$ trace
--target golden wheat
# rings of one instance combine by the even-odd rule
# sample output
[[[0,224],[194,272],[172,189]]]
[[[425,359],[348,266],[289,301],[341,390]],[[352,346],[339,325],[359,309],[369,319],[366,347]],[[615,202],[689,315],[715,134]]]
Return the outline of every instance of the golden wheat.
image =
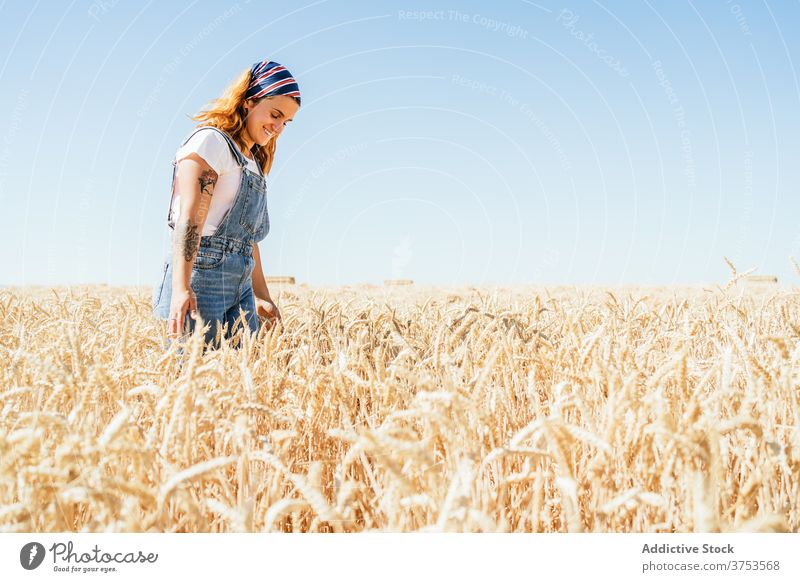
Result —
[[[800,511],[800,295],[789,288],[745,289],[730,285],[713,289],[464,288],[376,287],[321,289],[293,286],[277,290],[284,328],[266,329],[241,347],[204,351],[197,335],[182,352],[162,350],[165,328],[150,316],[149,290],[90,287],[62,289],[8,289],[0,291],[0,361],[0,531],[153,531],[182,532],[271,531],[431,531],[566,532],[799,531]]]

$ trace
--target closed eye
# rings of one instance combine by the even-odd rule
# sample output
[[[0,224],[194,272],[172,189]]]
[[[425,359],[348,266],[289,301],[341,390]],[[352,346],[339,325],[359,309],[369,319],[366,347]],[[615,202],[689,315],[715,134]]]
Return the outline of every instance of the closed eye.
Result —
[[[271,114],[274,119],[277,119],[283,117],[284,115],[282,111],[275,109],[273,109],[272,114]],[[292,119],[288,119],[283,125],[286,126],[290,121],[291,123]]]

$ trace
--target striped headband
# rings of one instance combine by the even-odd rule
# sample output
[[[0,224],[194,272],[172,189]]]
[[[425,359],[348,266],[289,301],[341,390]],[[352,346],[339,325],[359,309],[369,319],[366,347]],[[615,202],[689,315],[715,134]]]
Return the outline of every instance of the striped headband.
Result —
[[[250,70],[250,84],[245,95],[246,99],[256,99],[278,95],[285,95],[295,97],[300,102],[300,93],[298,84],[289,71],[283,66],[275,62],[265,60],[254,64]]]

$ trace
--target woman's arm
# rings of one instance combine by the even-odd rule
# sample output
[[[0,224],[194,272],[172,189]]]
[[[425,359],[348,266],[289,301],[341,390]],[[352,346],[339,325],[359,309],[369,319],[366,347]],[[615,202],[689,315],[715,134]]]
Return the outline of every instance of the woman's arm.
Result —
[[[190,154],[178,163],[177,185],[181,198],[181,210],[179,219],[175,226],[173,241],[173,276],[172,289],[189,288],[191,272],[198,248],[204,223],[207,217],[213,193],[218,177],[217,173],[198,154]]]
[[[177,172],[177,186],[181,196],[181,211],[173,235],[172,267],[173,267],[170,315],[168,322],[168,333],[173,337],[178,337],[182,332],[187,311],[193,319],[197,319],[197,300],[190,283],[191,273],[199,246],[202,230],[207,217],[213,191],[218,175],[198,154],[191,154],[179,162]]]
[[[268,290],[261,263],[259,248],[257,243],[252,243],[255,263],[252,275],[252,283],[253,293],[255,298],[256,312],[258,316],[266,318],[273,323],[282,319],[279,309],[272,299]]]
[[[252,275],[252,284],[254,296],[258,299],[262,299],[271,301],[271,299],[262,268],[259,248],[257,243],[252,243],[253,247],[253,255],[255,263]]]

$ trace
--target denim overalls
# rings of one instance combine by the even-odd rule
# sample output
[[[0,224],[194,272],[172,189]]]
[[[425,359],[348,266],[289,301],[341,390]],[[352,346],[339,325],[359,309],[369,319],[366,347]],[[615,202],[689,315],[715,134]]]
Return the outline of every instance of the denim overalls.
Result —
[[[257,332],[260,324],[256,311],[251,279],[254,263],[252,245],[262,240],[269,232],[269,220],[267,207],[266,182],[259,165],[259,175],[249,170],[245,158],[229,135],[219,129],[208,126],[194,130],[184,141],[182,146],[198,131],[218,131],[226,140],[232,153],[241,169],[241,181],[232,206],[219,225],[213,235],[201,237],[198,251],[190,277],[190,285],[197,298],[197,309],[200,316],[211,325],[205,336],[205,342],[218,347],[216,340],[218,326],[227,323],[226,337],[230,338],[235,331],[234,323],[240,316],[240,309],[245,311],[245,322],[250,331]],[[154,316],[161,319],[169,318],[172,284],[172,244],[163,266],[161,281],[153,289],[152,307]],[[195,323],[187,310],[185,318],[184,333],[194,333]],[[168,219],[170,228],[174,228],[170,203]],[[174,189],[177,161],[173,160],[173,187]]]

